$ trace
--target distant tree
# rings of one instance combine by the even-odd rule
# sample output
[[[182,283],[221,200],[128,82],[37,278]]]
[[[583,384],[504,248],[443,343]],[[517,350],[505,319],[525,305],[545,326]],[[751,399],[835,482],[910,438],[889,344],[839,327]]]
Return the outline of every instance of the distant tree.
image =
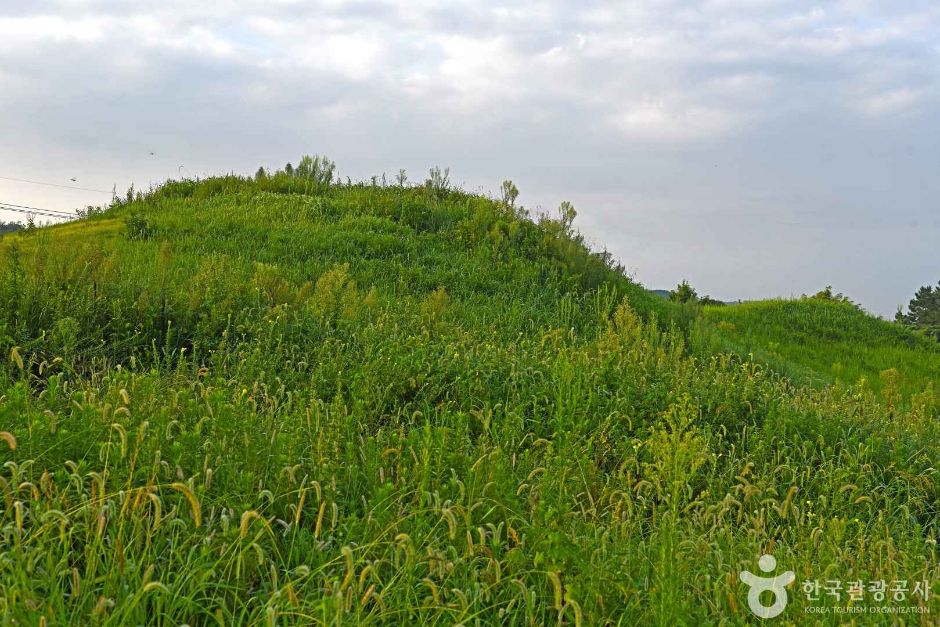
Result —
[[[96,216],[101,215],[105,212],[105,207],[99,206],[88,205],[84,208],[75,209],[76,217],[82,219],[90,218]]]
[[[849,304],[859,308],[859,305],[841,293],[835,293],[832,286],[828,285],[822,290],[811,296],[805,294],[801,297],[804,299],[808,299],[825,301]]]
[[[695,289],[689,284],[687,280],[683,280],[675,289],[669,292],[669,298],[674,302],[681,304],[695,304],[703,306],[725,306],[724,302],[713,298],[708,295],[700,297]]]
[[[294,168],[290,162],[289,162],[285,165],[284,172],[288,175],[293,175],[294,173]]]
[[[396,182],[400,187],[404,187],[407,183],[408,179],[405,169],[399,169],[398,175],[396,177]]]
[[[704,306],[725,306],[726,304],[725,302],[712,298],[707,295],[702,297],[699,302]]]
[[[0,221],[0,235],[7,233],[13,232],[19,230],[23,228],[22,224],[18,222],[6,222]]]
[[[698,296],[696,290],[684,279],[675,289],[670,292],[670,299],[675,302],[680,303],[690,303],[698,301]]]
[[[940,341],[940,281],[936,287],[926,286],[919,288],[909,303],[908,310],[906,314],[899,310],[896,316],[896,321],[920,331]]]
[[[501,187],[501,193],[503,202],[509,207],[513,207],[518,196],[519,192],[515,184],[510,180],[503,180]]]
[[[255,179],[260,181],[266,178],[267,174],[263,166],[259,167],[255,175]]]

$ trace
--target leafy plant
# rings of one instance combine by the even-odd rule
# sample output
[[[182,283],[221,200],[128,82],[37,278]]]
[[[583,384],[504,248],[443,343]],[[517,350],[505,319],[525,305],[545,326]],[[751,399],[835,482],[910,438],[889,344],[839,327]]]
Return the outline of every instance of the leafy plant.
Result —
[[[514,206],[519,193],[518,189],[512,181],[504,180],[501,186],[501,192],[502,200],[507,206],[512,207]]]
[[[429,173],[429,177],[426,181],[426,186],[431,190],[435,192],[440,193],[447,191],[450,187],[449,172],[449,168],[442,169],[435,166],[430,169]]]
[[[152,238],[152,228],[146,217],[139,213],[132,213],[125,218],[127,237],[131,240],[146,240]]]
[[[329,186],[333,181],[335,170],[335,163],[324,157],[304,155],[301,159],[297,166],[293,171],[293,176],[300,178],[318,188],[323,188]]]

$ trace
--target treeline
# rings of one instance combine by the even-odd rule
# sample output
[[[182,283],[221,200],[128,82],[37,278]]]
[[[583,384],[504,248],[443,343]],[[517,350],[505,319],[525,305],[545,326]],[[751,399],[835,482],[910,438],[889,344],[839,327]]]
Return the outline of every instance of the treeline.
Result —
[[[940,281],[936,287],[928,285],[919,289],[909,303],[907,314],[899,308],[895,318],[898,323],[908,326],[940,341]]]
[[[19,230],[23,228],[22,224],[18,222],[6,222],[0,221],[0,235],[7,233],[12,232]]]

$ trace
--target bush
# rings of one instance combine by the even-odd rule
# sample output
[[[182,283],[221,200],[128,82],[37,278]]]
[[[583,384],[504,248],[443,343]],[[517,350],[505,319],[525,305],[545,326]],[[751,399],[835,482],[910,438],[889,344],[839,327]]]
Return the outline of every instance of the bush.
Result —
[[[152,237],[153,233],[150,223],[146,217],[139,213],[135,212],[130,214],[125,220],[127,237],[131,240],[148,240]]]

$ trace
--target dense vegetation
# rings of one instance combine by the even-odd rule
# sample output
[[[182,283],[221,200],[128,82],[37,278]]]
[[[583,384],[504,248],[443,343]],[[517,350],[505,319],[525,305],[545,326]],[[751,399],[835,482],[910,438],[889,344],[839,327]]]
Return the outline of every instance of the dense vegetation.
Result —
[[[422,185],[335,184],[331,163],[317,160],[277,173],[170,183],[72,223],[5,237],[0,246],[0,494],[0,617],[5,624],[262,624],[360,623],[511,624],[748,623],[752,618],[736,574],[768,551],[801,579],[937,579],[938,404],[929,391],[895,404],[883,402],[866,386],[801,387],[731,352],[705,350],[704,320],[627,280],[606,254],[589,252],[573,228],[574,208],[564,204],[557,218],[529,218],[507,184],[499,201],[452,190],[439,169]],[[806,600],[792,588],[789,620],[800,621]],[[918,602],[940,612],[934,596]]]
[[[725,306],[724,302],[714,299],[709,296],[700,297],[697,292],[687,281],[683,280],[675,289],[664,294],[672,301],[679,304],[684,305],[717,306]]]
[[[899,311],[896,316],[896,321],[922,333],[940,342],[940,283],[936,286],[925,285],[919,289],[909,303],[907,312]]]
[[[19,230],[23,228],[22,224],[17,222],[8,222],[0,221],[0,238],[3,234],[13,232]]]
[[[801,383],[820,385],[837,382],[873,390],[891,405],[906,404],[917,394],[940,392],[940,344],[903,326],[872,317],[848,301],[809,297],[796,300],[772,300],[743,303],[728,307],[707,307],[704,311],[704,319],[711,324],[700,325],[701,339],[706,351],[729,350],[744,356],[750,356]]]

